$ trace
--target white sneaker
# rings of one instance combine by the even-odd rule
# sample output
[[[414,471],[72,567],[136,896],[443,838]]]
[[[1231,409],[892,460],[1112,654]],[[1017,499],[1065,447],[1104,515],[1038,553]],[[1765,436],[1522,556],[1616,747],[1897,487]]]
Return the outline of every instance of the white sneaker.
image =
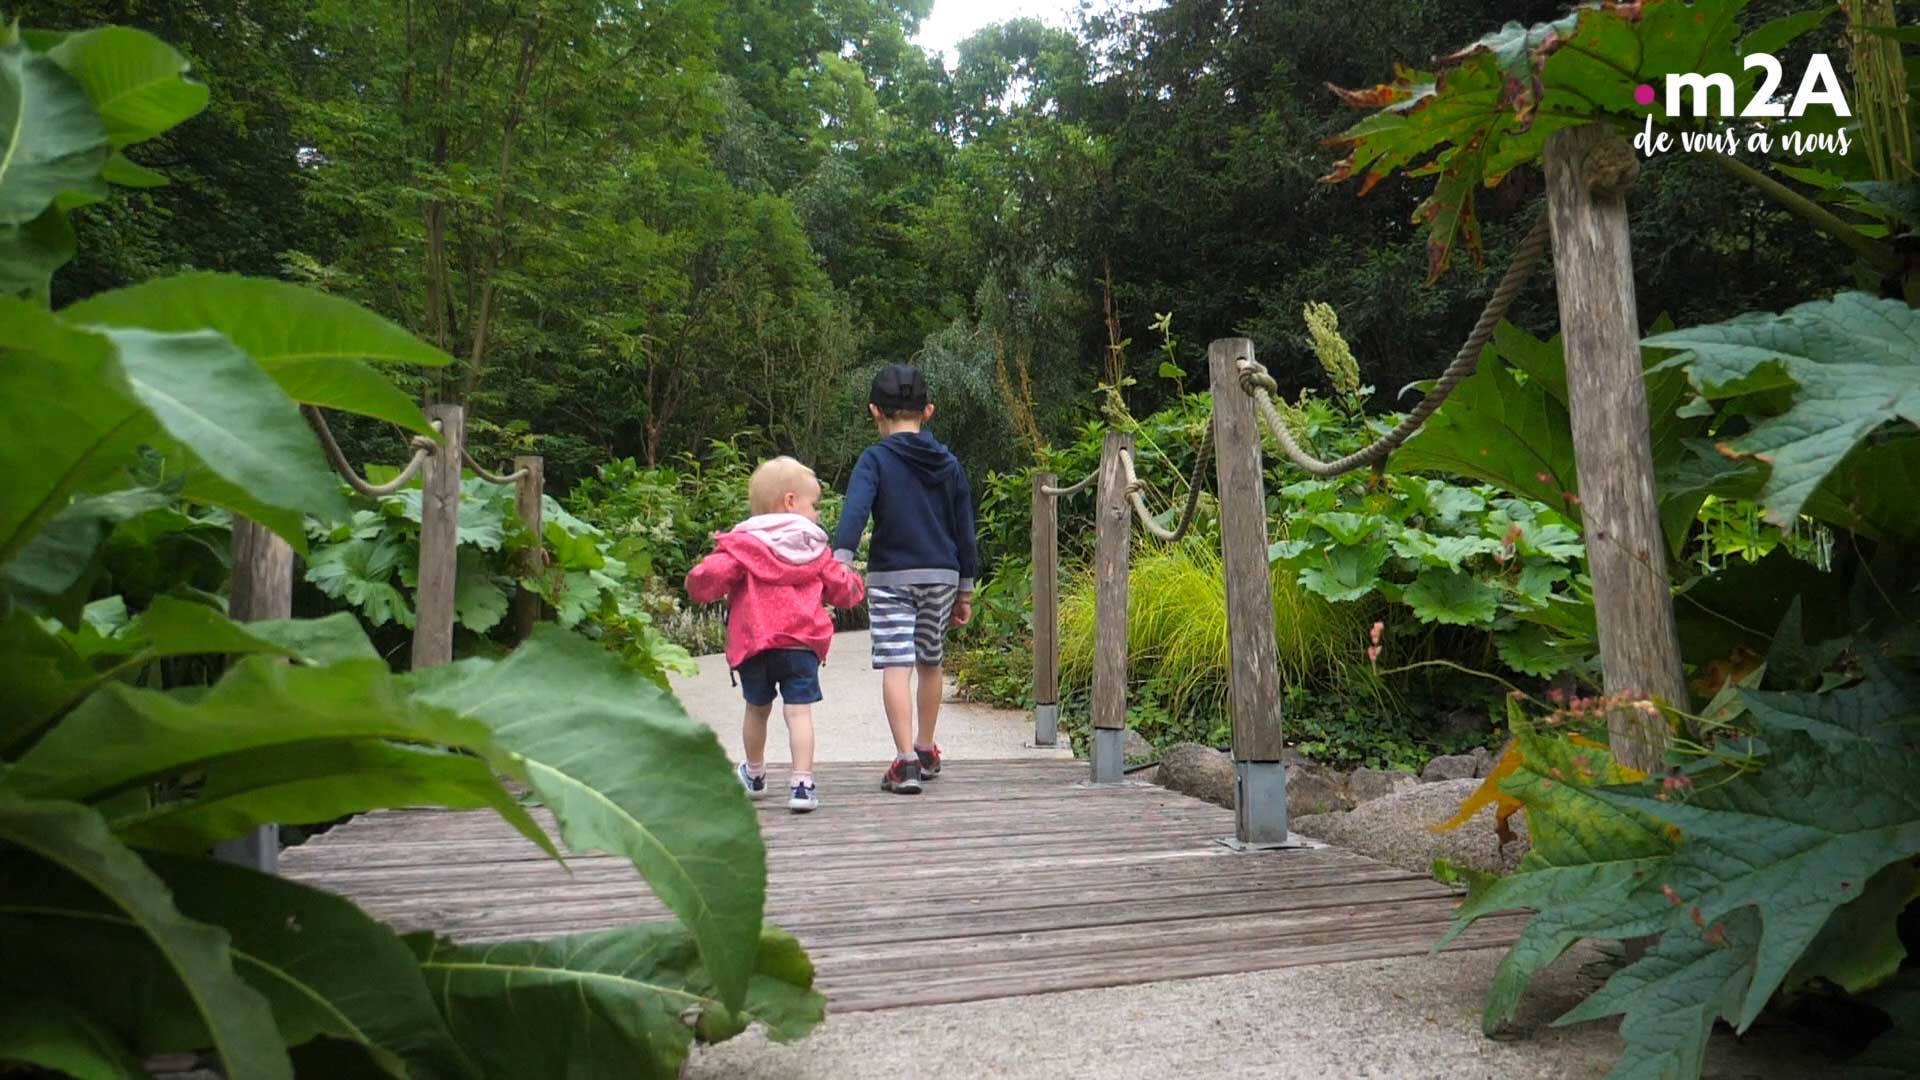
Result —
[[[815,784],[799,781],[792,783],[789,808],[798,813],[810,812],[818,807],[817,789]]]
[[[748,771],[747,764],[743,761],[736,770],[736,775],[746,792],[749,798],[757,800],[765,797],[768,792],[765,775],[754,777]]]

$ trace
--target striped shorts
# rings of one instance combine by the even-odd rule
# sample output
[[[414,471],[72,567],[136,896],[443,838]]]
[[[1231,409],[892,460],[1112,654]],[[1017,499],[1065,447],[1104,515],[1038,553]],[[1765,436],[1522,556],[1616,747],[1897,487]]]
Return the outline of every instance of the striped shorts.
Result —
[[[873,668],[881,668],[941,664],[944,659],[945,635],[958,592],[955,584],[907,584],[868,586]]]

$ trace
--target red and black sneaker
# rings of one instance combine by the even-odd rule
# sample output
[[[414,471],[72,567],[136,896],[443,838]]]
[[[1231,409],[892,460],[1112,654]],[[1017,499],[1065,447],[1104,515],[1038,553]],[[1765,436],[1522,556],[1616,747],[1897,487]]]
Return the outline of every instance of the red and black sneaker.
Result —
[[[940,749],[936,743],[931,750],[916,750],[919,761],[919,768],[922,779],[927,780],[937,779],[941,771],[941,754]]]
[[[900,794],[916,794],[921,792],[921,772],[919,764],[915,761],[905,761],[896,759],[889,768],[883,779],[881,786],[882,790]]]

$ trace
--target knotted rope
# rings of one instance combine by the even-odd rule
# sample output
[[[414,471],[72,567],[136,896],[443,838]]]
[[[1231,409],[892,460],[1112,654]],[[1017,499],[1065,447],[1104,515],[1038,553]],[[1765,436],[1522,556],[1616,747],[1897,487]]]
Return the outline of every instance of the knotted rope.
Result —
[[[1189,486],[1189,496],[1178,526],[1171,530],[1159,525],[1148,510],[1142,494],[1145,485],[1137,476],[1131,451],[1123,449],[1121,453],[1127,492],[1137,517],[1144,528],[1155,537],[1170,543],[1179,541],[1188,533],[1195,519],[1202,489],[1201,482],[1213,447],[1213,426],[1209,422],[1203,443],[1197,454]]]
[[[1485,347],[1550,243],[1549,217],[1544,209],[1513,255],[1513,260],[1467,339],[1436,385],[1394,430],[1363,449],[1331,462],[1319,461],[1301,448],[1271,399],[1280,392],[1277,384],[1262,364],[1244,356],[1237,361],[1240,388],[1254,398],[1262,424],[1291,461],[1314,477],[1330,478],[1379,463],[1405,443],[1444,402],[1460,382],[1472,374]]]
[[[374,484],[364,479],[347,460],[319,408],[303,404],[302,411],[318,436],[331,466],[356,492],[373,498],[395,494],[405,487],[421,469],[428,457],[437,452],[438,444],[423,436],[415,435],[409,439],[409,444],[414,450],[413,456],[396,477],[384,484]]]
[[[463,445],[461,450],[463,462],[481,479],[494,485],[512,485],[527,476],[529,471],[524,467],[511,473],[505,474],[492,473],[479,465]]]

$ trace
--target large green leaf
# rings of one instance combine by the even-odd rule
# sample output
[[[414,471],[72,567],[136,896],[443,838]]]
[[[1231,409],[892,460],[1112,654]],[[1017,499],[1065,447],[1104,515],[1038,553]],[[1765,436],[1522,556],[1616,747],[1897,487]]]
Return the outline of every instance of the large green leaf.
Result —
[[[1566,497],[1577,493],[1577,477],[1570,418],[1540,379],[1519,383],[1490,347],[1483,355],[1478,371],[1458,386],[1448,400],[1392,458],[1392,469],[1405,472],[1432,472],[1472,477],[1547,506],[1579,521],[1579,506]]]
[[[344,661],[321,667],[292,666],[259,656],[243,659],[206,693],[155,692],[111,683],[92,694],[26,753],[6,775],[9,786],[41,797],[99,799],[154,780],[203,773],[207,782],[193,797],[117,823],[148,840],[172,843],[237,835],[254,825],[277,821],[320,821],[422,799],[444,798],[454,808],[493,807],[530,840],[554,853],[552,842],[477,758],[425,750],[414,756],[387,753],[393,742],[471,750],[494,767],[517,777],[520,763],[497,744],[484,724],[410,699],[402,682],[379,661]]]
[[[0,915],[12,917],[44,915],[38,893],[64,875],[76,879],[123,916],[158,951],[181,984],[231,1075],[291,1080],[293,1073],[266,1000],[234,973],[226,932],[188,919],[176,907],[165,885],[135,854],[110,836],[104,823],[93,810],[72,803],[25,798],[8,786],[0,786],[0,837],[19,850],[6,858],[14,865],[0,878],[22,892],[0,901]],[[0,979],[36,977],[9,962]],[[85,936],[81,919],[67,923],[64,933]],[[32,895],[24,891],[33,882]]]
[[[226,274],[200,272],[178,275],[96,295],[62,310],[62,317],[70,321],[171,332],[211,329],[222,334],[260,363],[292,398],[303,403],[380,418],[428,435],[435,434],[418,405],[365,363],[438,366],[450,363],[452,358],[388,320],[346,300],[285,282]]]
[[[765,885],[765,852],[753,811],[731,773],[730,763],[711,730],[689,718],[671,695],[581,637],[548,623],[503,661],[468,660],[415,673],[421,701],[488,724],[499,743],[523,756],[531,786],[560,821],[564,838],[573,851],[610,851],[630,857],[665,905],[690,925],[722,1000],[735,1009],[742,1003],[760,934]]]
[[[1903,303],[1851,292],[1794,307],[1778,315],[1746,315],[1726,322],[1655,335],[1644,344],[1681,351],[1661,367],[1683,368],[1700,392],[1712,400],[1739,397],[1786,383],[1795,387],[1793,407],[1784,413],[1762,419],[1746,434],[1721,445],[1724,452],[1757,460],[1771,467],[1757,496],[1771,522],[1787,528],[1826,478],[1860,441],[1891,420],[1920,425],[1920,315]]]
[[[506,616],[510,606],[509,595],[495,579],[482,552],[472,546],[458,549],[454,603],[457,622],[475,633],[487,633]]]
[[[1609,120],[1639,122],[1650,111],[1634,103],[1634,87],[1672,73],[1727,73],[1742,87],[1757,77],[1743,70],[1734,45],[1745,0],[1640,0],[1632,3],[1588,2],[1553,22],[1527,26],[1514,22],[1439,60],[1438,74],[1400,68],[1392,81],[1361,91],[1334,90],[1350,106],[1379,109],[1332,141],[1351,152],[1324,180],[1339,183],[1365,171],[1362,195],[1392,173],[1438,176],[1434,189],[1415,213],[1415,222],[1428,224],[1429,277],[1438,277],[1461,246],[1478,258],[1481,248],[1473,204],[1476,188],[1496,186],[1512,168],[1538,159],[1551,132],[1583,123]]]
[[[65,211],[56,206],[51,206],[38,217],[22,225],[0,225],[0,294],[9,295],[27,294],[42,303],[50,295],[52,274],[72,259],[77,251],[76,236]]]
[[[1657,821],[1642,813],[1610,805],[1595,796],[1598,785],[1628,782],[1638,777],[1618,764],[1604,747],[1520,731],[1516,733],[1519,769],[1508,777],[1492,776],[1485,785],[1517,802],[1526,812],[1531,847],[1512,876],[1498,877],[1469,873],[1470,891],[1440,949],[1482,916],[1523,907],[1536,912],[1500,965],[1488,998],[1482,1025],[1491,1034],[1510,1021],[1528,981],[1580,940],[1588,938],[1623,939],[1656,932],[1670,916],[1671,907],[1658,891],[1648,891],[1669,860],[1675,845]]]
[[[34,52],[24,44],[0,45],[0,225],[24,225],[37,219],[63,192],[104,193],[104,186],[97,177],[110,151],[107,130],[82,86],[53,60]]]
[[[1718,1018],[1734,1011],[1754,977],[1759,921],[1751,908],[1741,908],[1706,930],[1682,923],[1668,930],[1642,959],[1611,977],[1602,989],[1555,1022],[1572,1025],[1624,1012],[1621,1031],[1627,1047],[1607,1080],[1661,1080],[1702,1075],[1708,1039]]]
[[[1672,860],[1673,877],[1691,883],[1679,896],[1709,924],[1747,906],[1758,907],[1762,922],[1753,982],[1730,1017],[1744,1031],[1839,907],[1858,897],[1869,880],[1889,864],[1920,854],[1920,804],[1911,795],[1920,789],[1920,763],[1910,749],[1900,753],[1868,741],[1824,745],[1800,731],[1768,725],[1756,712],[1753,717],[1772,752],[1765,767],[1728,782],[1703,784],[1689,800],[1660,800],[1645,791],[1604,791],[1599,796],[1620,807],[1652,815],[1679,827],[1687,838]]]
[[[41,614],[56,616],[71,626],[75,620],[71,593],[94,566],[97,554],[113,525],[167,506],[173,501],[170,493],[148,488],[131,488],[76,500],[52,518],[11,561],[0,567],[0,576],[16,601]]]
[[[312,435],[294,404],[249,358],[215,333],[161,334],[140,330],[78,328],[21,301],[0,297],[0,466],[11,479],[0,491],[0,565],[10,560],[45,523],[64,509],[71,494],[126,467],[141,443],[160,443],[189,475],[182,492],[261,518],[304,552],[304,531],[260,516],[257,507],[277,507],[292,515],[344,516],[346,505]]]
[[[1422,570],[1412,585],[1407,588],[1403,600],[1421,621],[1451,625],[1483,625],[1491,622],[1496,614],[1500,595],[1499,589],[1469,573],[1458,570],[1429,568]]]
[[[21,1062],[41,1066],[80,1080],[137,1080],[147,1075],[139,1060],[130,1052],[116,1034],[86,1011],[54,998],[0,995],[0,1062]]]
[[[47,57],[68,71],[84,89],[103,122],[113,149],[154,138],[201,111],[208,101],[208,87],[183,78],[189,64],[178,52],[147,32],[127,27],[109,26],[69,35],[46,52]]]
[[[1892,864],[1874,876],[1857,898],[1842,906],[1823,928],[1787,976],[1787,987],[1796,987],[1816,978],[1826,980],[1852,993],[1862,993],[1893,978],[1908,955],[1899,930],[1900,917],[1913,901],[1920,898],[1920,869],[1909,861]]]
[[[697,1032],[704,1041],[720,1041],[759,1021],[777,1041],[804,1036],[823,1016],[824,1000],[812,990],[812,966],[791,937],[770,927],[761,934],[741,1007],[733,1008],[721,1001],[692,936],[678,924],[652,923],[549,940],[462,947],[426,934],[410,938],[429,986],[459,1043],[500,1075],[597,1077],[676,1077]]]

